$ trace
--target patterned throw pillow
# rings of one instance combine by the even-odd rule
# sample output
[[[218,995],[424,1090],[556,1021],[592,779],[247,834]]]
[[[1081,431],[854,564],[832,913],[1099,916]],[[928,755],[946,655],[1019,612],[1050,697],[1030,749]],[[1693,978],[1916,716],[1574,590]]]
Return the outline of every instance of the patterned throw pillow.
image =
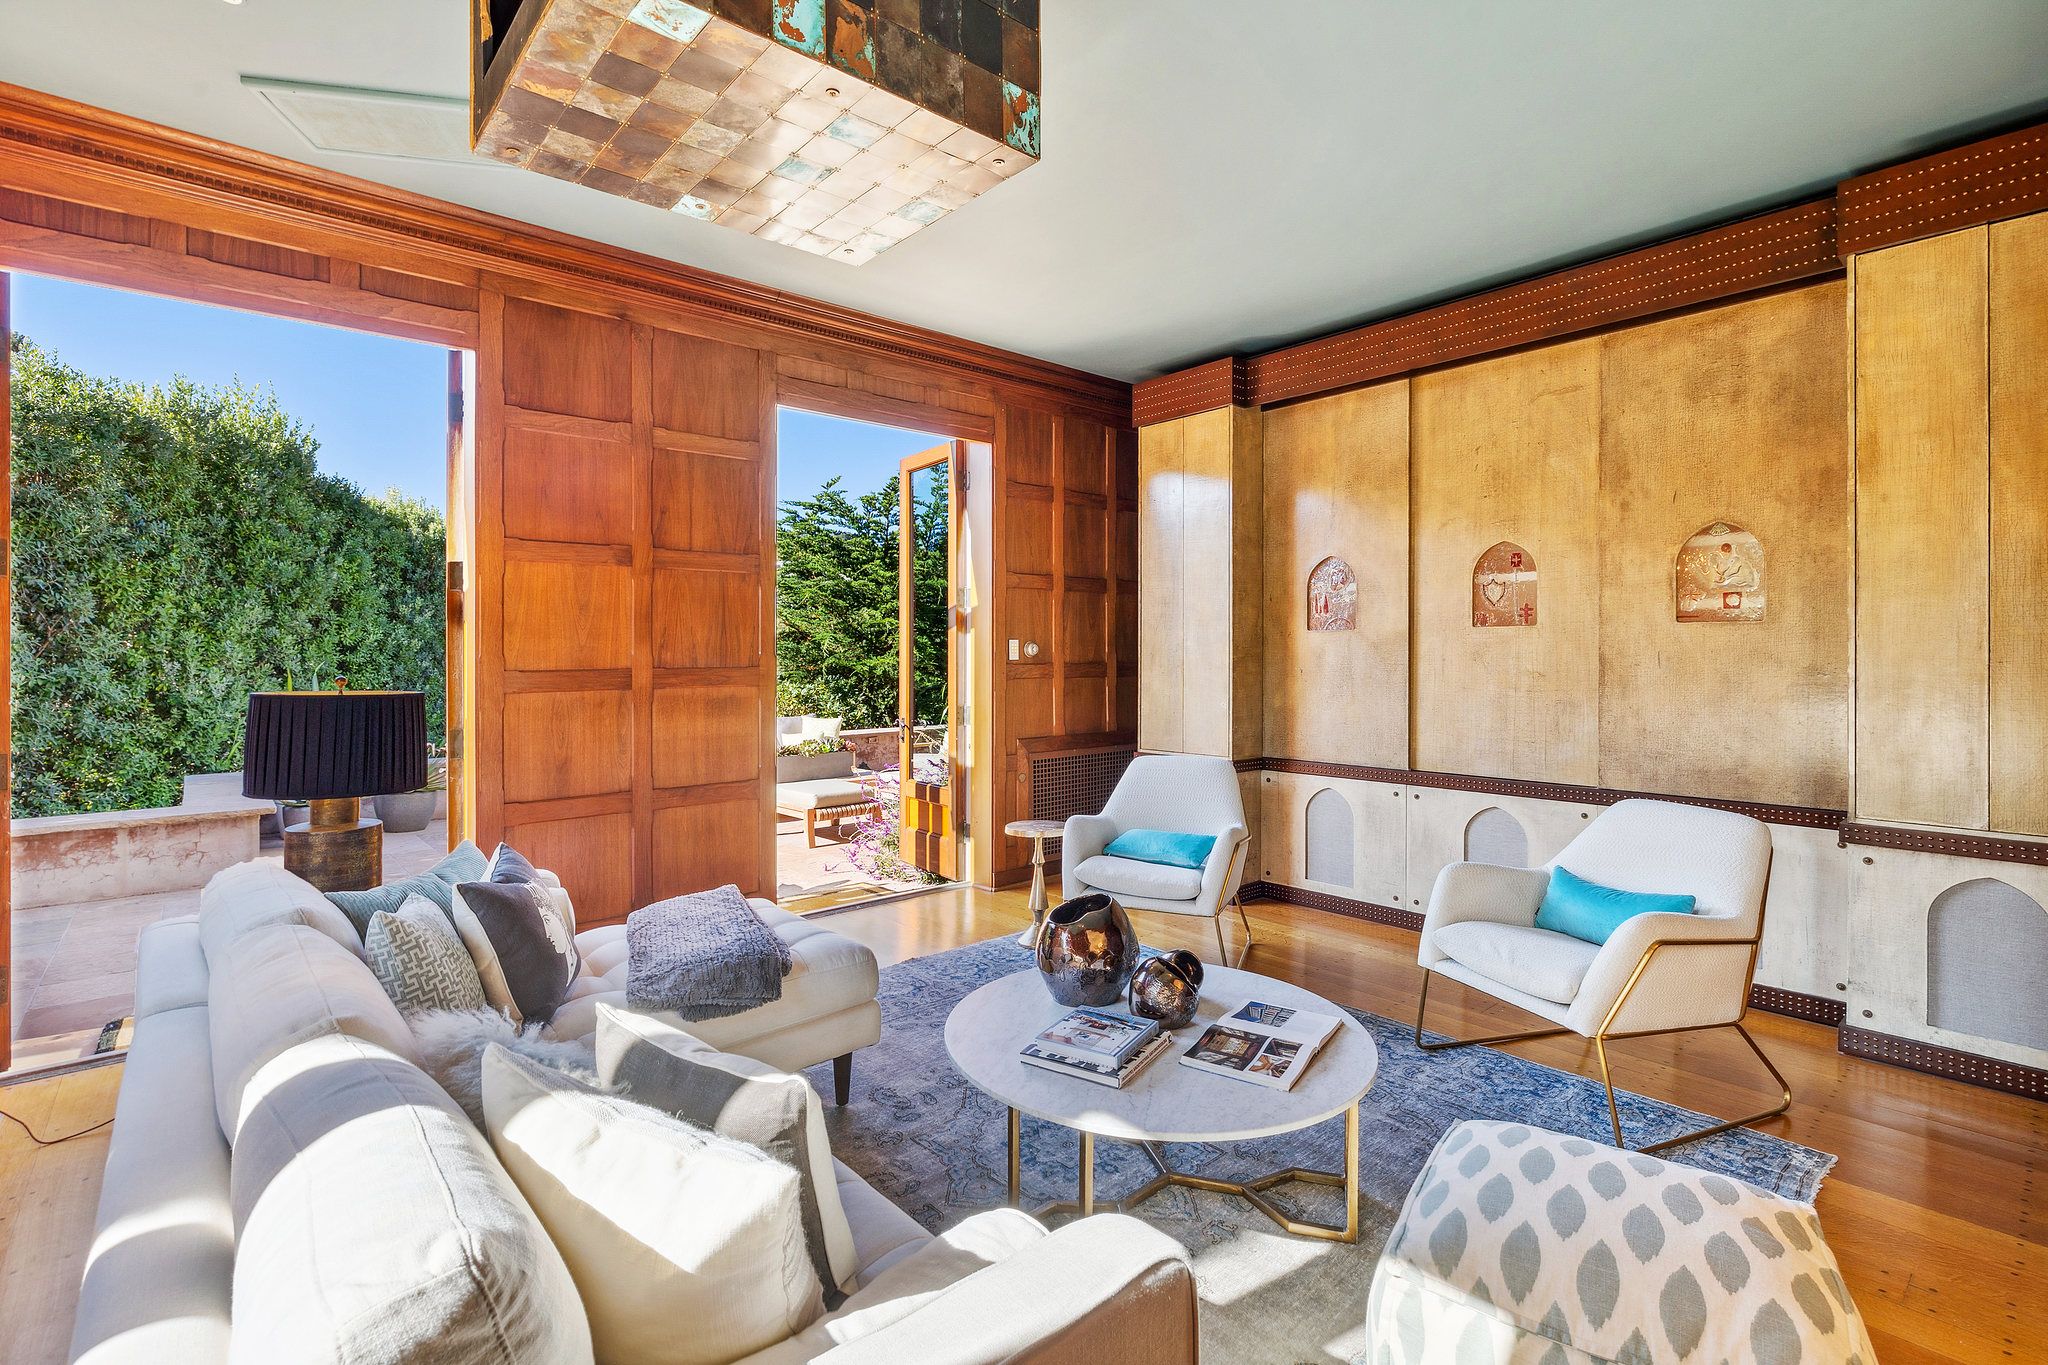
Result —
[[[366,956],[373,973],[401,1012],[482,1009],[486,1002],[482,983],[468,951],[454,932],[444,911],[421,895],[407,896],[396,912],[380,911],[371,918],[365,941]]]
[[[516,852],[501,844],[490,861],[487,880],[462,882],[455,887],[450,914],[481,980],[486,999],[492,1007],[504,1010],[517,1023],[550,1021],[580,970],[580,957],[574,941],[574,922],[567,895]]]
[[[428,871],[396,882],[361,891],[329,892],[326,897],[345,913],[354,925],[359,936],[366,938],[371,919],[379,912],[396,912],[410,895],[421,896],[446,912],[451,908],[453,888],[456,883],[481,878],[487,875],[488,864],[480,849],[472,842],[465,840]]]

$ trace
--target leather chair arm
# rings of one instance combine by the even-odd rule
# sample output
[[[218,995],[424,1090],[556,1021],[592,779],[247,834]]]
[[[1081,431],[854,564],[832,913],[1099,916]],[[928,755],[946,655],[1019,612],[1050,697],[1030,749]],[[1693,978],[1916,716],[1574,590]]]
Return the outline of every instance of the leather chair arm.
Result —
[[[1025,1247],[1010,1258],[972,1274],[905,1318],[817,1357],[817,1365],[1045,1365],[1077,1361],[1114,1360],[1119,1365],[1198,1365],[1197,1302],[1193,1275],[1181,1245],[1135,1218],[1106,1214],[1075,1221]]]

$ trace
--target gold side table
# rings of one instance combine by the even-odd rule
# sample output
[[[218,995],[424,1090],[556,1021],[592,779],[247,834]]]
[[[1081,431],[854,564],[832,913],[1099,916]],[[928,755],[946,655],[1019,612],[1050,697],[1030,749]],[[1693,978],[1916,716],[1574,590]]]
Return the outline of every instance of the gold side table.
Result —
[[[1032,878],[1027,908],[1032,912],[1032,926],[1019,937],[1018,942],[1028,947],[1034,946],[1048,908],[1044,866],[1044,847],[1047,840],[1062,837],[1065,822],[1053,820],[1026,819],[1009,822],[1005,827],[1005,833],[1013,837],[1029,838],[1033,841]]]

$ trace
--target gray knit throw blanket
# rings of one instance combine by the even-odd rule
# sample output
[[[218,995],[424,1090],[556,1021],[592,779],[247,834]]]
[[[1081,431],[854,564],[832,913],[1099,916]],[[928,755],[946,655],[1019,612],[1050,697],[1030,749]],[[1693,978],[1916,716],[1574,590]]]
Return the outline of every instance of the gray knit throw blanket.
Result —
[[[787,946],[766,925],[734,885],[683,895],[636,910],[628,916],[628,1004],[635,1011],[672,1011],[686,1020],[705,1020],[733,1015],[778,1000],[792,960]]]

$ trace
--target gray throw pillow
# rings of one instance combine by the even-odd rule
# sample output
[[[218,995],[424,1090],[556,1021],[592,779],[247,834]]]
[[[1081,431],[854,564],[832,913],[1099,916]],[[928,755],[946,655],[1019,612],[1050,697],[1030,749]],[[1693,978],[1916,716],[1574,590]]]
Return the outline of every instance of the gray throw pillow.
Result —
[[[472,842],[465,840],[426,872],[381,886],[360,891],[328,892],[326,897],[347,915],[361,938],[366,938],[370,922],[378,912],[396,913],[409,895],[419,895],[446,912],[451,909],[453,888],[457,882],[476,880],[487,876],[488,863],[480,849]]]
[[[581,967],[563,892],[539,881],[492,881],[463,882],[455,887],[451,913],[455,929],[482,982],[485,999],[494,1008],[506,1011],[515,1023],[547,1023],[564,1000]]]
[[[634,1101],[761,1150],[799,1173],[802,1220],[807,1249],[831,1307],[842,1297],[837,1287],[850,1284],[858,1268],[851,1231],[838,1194],[837,1178],[818,1096],[807,1081],[750,1058],[720,1052],[684,1031],[649,1016],[598,1003],[595,1042],[598,1082]]]
[[[404,1014],[430,1010],[478,1010],[487,1004],[481,980],[468,952],[456,934],[445,912],[423,896],[409,895],[395,913],[382,911],[373,916],[364,941],[368,963],[385,991]]]

